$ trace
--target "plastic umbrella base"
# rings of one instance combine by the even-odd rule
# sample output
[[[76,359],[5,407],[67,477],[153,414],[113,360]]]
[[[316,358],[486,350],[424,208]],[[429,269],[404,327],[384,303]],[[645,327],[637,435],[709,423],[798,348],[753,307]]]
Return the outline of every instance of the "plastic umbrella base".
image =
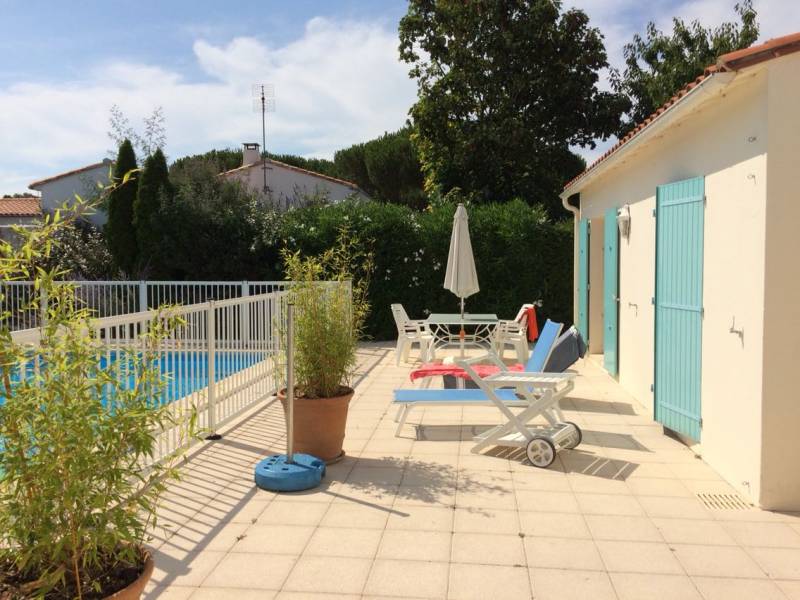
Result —
[[[257,464],[254,474],[255,483],[259,488],[272,491],[299,491],[309,489],[318,486],[325,474],[326,468],[324,461],[311,455],[303,454],[294,454],[292,463],[287,460],[287,455],[272,455]]]

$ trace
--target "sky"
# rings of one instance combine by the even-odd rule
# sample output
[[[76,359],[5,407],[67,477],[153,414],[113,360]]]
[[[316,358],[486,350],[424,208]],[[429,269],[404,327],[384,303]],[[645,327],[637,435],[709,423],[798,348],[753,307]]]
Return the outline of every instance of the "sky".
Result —
[[[108,158],[114,145],[108,136],[110,108],[117,104],[138,130],[155,107],[163,107],[167,137],[165,151],[170,159],[215,148],[238,147],[244,141],[261,141],[261,115],[253,111],[252,84],[274,83],[276,111],[267,115],[267,148],[273,152],[330,158],[337,149],[401,128],[416,97],[416,84],[408,78],[408,66],[398,61],[397,24],[407,8],[403,0],[236,0],[232,2],[188,0],[120,2],[75,0],[69,2],[0,0],[0,149],[0,194],[25,192],[32,181]],[[582,8],[604,35],[611,65],[621,65],[623,45],[652,20],[667,30],[673,15],[710,25],[734,18],[733,0],[564,0],[564,6]],[[800,0],[755,0],[763,39],[800,31]],[[575,149],[590,161],[612,142],[608,141],[593,149]]]

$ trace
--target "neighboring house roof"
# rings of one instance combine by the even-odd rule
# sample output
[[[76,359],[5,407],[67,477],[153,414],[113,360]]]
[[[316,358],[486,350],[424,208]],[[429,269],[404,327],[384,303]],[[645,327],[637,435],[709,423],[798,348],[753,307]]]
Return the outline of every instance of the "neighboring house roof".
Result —
[[[222,176],[226,176],[250,169],[262,165],[265,160],[269,164],[278,166],[300,173],[326,180],[352,188],[355,191],[361,192],[360,188],[353,182],[340,179],[285,163],[271,159],[263,159],[263,160],[252,163],[221,173]]]
[[[68,171],[33,182],[28,187],[35,190],[40,186],[60,179],[78,174],[105,166],[108,167],[113,163],[110,159],[104,159],[103,161]]]
[[[800,32],[772,39],[764,43],[722,55],[717,60],[716,64],[706,68],[703,73],[694,80],[683,87],[664,104],[640,123],[588,167],[580,174],[565,184],[564,191],[568,190],[594,170],[632,140],[638,136],[663,115],[666,111],[682,101],[692,90],[717,73],[735,72],[766,61],[800,51]]]
[[[31,196],[30,197],[0,198],[0,217],[34,217],[41,216],[40,198]]]

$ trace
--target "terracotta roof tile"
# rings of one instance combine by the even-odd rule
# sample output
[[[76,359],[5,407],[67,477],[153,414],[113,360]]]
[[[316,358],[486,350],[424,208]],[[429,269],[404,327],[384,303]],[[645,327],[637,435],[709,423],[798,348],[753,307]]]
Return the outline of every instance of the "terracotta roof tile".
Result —
[[[29,197],[5,198],[0,198],[0,217],[35,217],[41,215],[40,198],[31,196]]]
[[[579,180],[583,178],[645,129],[666,111],[681,100],[694,88],[715,73],[735,71],[791,53],[800,51],[800,32],[769,40],[765,43],[722,55],[718,58],[717,63],[706,68],[702,74],[682,88],[652,114],[641,122],[596,160],[580,174],[565,184],[564,190],[566,190]]]

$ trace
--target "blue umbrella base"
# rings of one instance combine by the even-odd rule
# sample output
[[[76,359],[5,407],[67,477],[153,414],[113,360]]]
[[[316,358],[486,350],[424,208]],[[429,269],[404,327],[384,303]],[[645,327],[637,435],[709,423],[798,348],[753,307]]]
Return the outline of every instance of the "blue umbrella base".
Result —
[[[293,454],[293,462],[288,462],[286,455],[273,455],[259,462],[255,469],[254,475],[255,483],[259,488],[272,491],[299,491],[309,489],[318,486],[327,469],[323,460],[310,455],[304,454]]]

